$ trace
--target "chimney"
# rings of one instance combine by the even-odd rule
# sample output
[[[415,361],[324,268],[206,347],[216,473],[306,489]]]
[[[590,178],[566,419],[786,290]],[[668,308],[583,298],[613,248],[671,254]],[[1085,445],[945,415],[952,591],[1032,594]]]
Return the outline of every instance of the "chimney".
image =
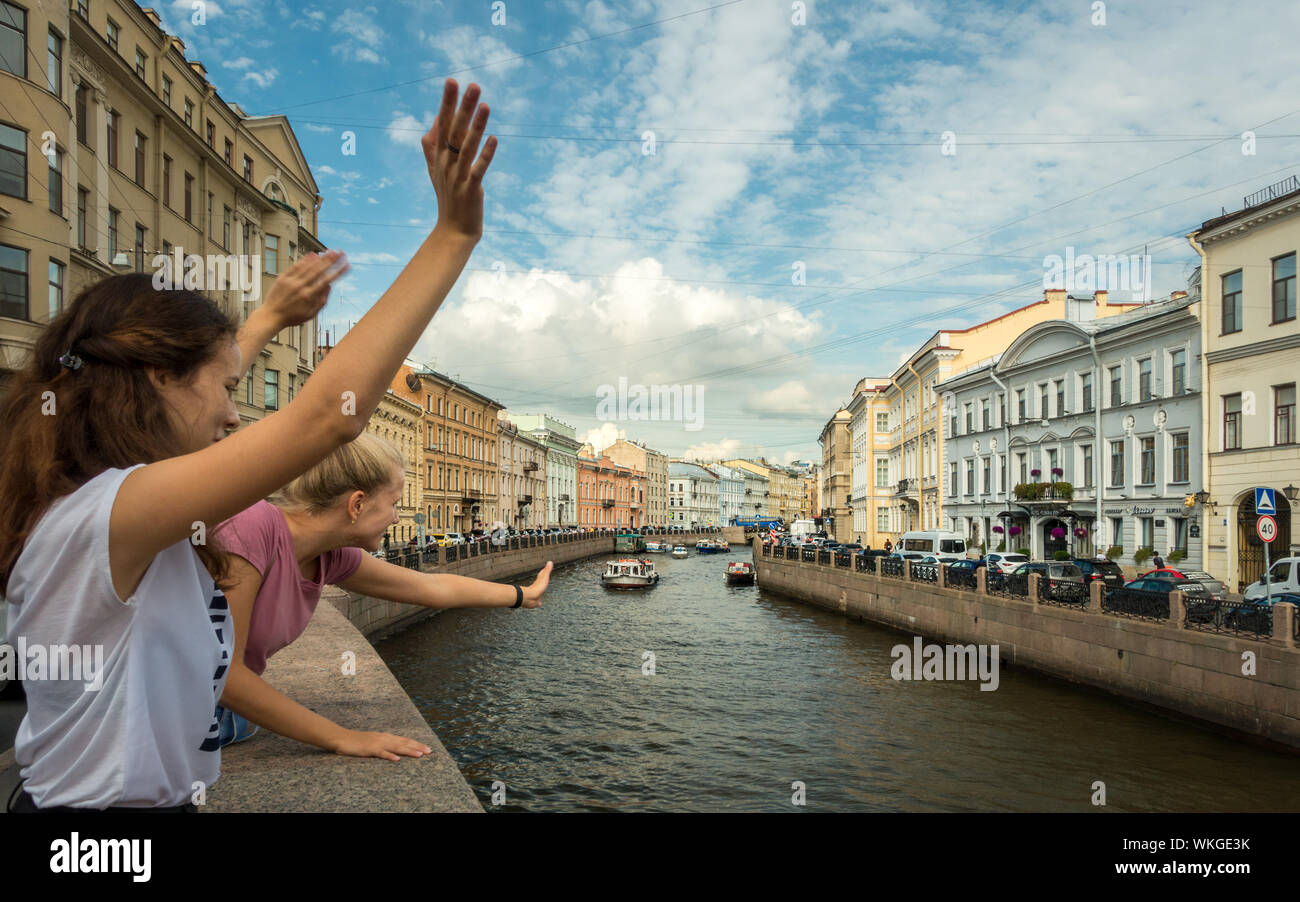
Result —
[[[142,8],[141,12],[152,21],[154,25],[160,28],[162,27],[161,19],[158,13],[152,8]]]
[[[1099,307],[1103,307],[1107,305],[1108,301],[1108,290],[1097,290],[1095,293],[1095,304]]]
[[[1044,301],[1052,305],[1063,304],[1066,297],[1066,293],[1065,289],[1044,289]]]

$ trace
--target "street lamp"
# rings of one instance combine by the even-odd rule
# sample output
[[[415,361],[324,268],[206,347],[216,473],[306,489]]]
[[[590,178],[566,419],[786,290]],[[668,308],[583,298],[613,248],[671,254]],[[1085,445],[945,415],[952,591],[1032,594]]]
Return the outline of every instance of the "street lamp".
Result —
[[[129,269],[130,265],[130,258],[124,251],[120,250],[114,255],[111,265],[115,268],[120,269]]]
[[[1290,484],[1282,490],[1288,501],[1295,502],[1300,495],[1300,491],[1294,484]]]

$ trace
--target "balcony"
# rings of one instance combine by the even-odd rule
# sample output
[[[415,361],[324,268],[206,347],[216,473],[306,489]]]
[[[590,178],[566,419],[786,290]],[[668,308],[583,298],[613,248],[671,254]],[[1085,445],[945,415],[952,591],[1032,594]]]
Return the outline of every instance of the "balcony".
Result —
[[[529,461],[525,463],[523,468],[524,472],[530,472],[537,471],[539,467],[538,463],[535,461]]]
[[[558,500],[561,501],[566,502],[571,500],[570,495],[566,493],[558,495]]]
[[[530,494],[520,495],[519,502],[520,504],[525,505],[531,504],[533,501],[533,495]]]
[[[615,506],[615,499],[611,498],[602,499],[602,507],[607,508],[611,508]]]
[[[1047,483],[1038,482],[1017,484],[1012,491],[1017,501],[1049,505],[1059,505],[1071,501],[1074,495],[1073,484],[1062,481]]]
[[[469,504],[477,504],[481,502],[483,496],[481,491],[477,489],[464,489],[462,496],[462,503]]]

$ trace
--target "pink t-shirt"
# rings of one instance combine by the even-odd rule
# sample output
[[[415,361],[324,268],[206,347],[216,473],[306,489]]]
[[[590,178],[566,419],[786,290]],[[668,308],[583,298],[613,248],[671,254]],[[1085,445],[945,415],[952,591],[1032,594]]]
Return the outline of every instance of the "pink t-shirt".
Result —
[[[304,578],[298,566],[291,533],[282,512],[268,501],[261,501],[218,526],[216,536],[223,549],[246,559],[262,576],[261,586],[255,599],[244,649],[244,664],[259,676],[264,671],[268,658],[297,639],[306,628],[318,603],[324,586],[346,580],[359,568],[364,553],[362,549],[349,547],[331,550],[320,556],[316,581]]]

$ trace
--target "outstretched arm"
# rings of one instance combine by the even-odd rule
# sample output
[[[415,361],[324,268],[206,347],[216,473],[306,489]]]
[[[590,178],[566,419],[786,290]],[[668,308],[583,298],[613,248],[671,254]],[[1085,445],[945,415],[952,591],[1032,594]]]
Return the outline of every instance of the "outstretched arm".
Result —
[[[245,372],[252,366],[258,354],[273,337],[284,329],[313,320],[327,304],[331,283],[344,275],[350,267],[342,251],[330,250],[324,253],[304,255],[288,270],[277,278],[263,303],[252,312],[239,331],[237,339]]]
[[[516,593],[513,585],[496,583],[452,574],[423,573],[383,561],[366,554],[354,574],[339,584],[347,590],[371,597],[439,609],[470,607],[512,607],[516,602]],[[523,608],[540,608],[542,596],[548,587],[553,564],[548,562],[529,585],[523,587]]]
[[[361,433],[405,357],[409,354],[464,267],[482,232],[483,191],[480,183],[497,147],[491,137],[477,155],[488,116],[487,106],[478,107],[478,87],[471,84],[458,111],[457,85],[449,78],[438,117],[422,141],[429,174],[439,202],[436,227],[386,293],[321,363],[295,399],[287,407],[202,450],[150,464],[131,472],[123,482],[113,505],[109,532],[111,576],[120,598],[130,597],[156,553],[190,536],[196,522],[212,528],[285,484]]]

